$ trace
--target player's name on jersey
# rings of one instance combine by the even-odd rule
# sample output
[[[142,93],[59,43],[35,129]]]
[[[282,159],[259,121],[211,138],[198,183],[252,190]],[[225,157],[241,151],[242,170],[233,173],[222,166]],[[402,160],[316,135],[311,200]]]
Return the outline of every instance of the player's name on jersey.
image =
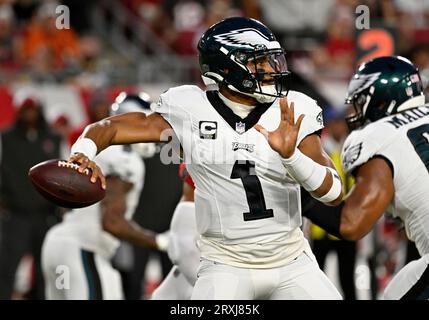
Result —
[[[393,125],[396,129],[401,127],[402,126],[412,122],[418,120],[423,117],[429,115],[429,105],[419,107],[404,111],[403,112],[393,116],[386,121],[388,123]]]

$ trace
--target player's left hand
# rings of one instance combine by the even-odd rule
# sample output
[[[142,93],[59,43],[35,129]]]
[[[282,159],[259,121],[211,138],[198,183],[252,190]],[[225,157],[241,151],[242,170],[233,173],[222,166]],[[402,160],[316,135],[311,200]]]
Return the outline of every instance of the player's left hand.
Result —
[[[280,103],[281,115],[280,123],[277,129],[273,131],[269,132],[263,127],[258,124],[254,126],[256,130],[264,135],[272,149],[279,153],[281,157],[288,158],[292,156],[295,150],[299,129],[305,115],[301,114],[295,124],[294,105],[294,101],[289,104],[286,97],[280,99]]]

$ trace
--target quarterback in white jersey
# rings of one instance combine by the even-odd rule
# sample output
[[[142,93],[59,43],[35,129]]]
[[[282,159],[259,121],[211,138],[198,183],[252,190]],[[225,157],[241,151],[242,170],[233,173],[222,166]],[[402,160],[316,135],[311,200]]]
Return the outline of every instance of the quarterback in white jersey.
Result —
[[[346,119],[350,127],[361,127],[349,135],[343,146],[342,161],[346,171],[355,175],[357,184],[347,197],[343,208],[339,212],[337,223],[333,222],[333,217],[324,217],[332,221],[331,228],[336,224],[336,232],[346,239],[356,240],[361,238],[370,231],[380,216],[386,212],[402,220],[409,240],[414,241],[421,256],[419,260],[410,262],[395,276],[387,287],[384,294],[384,299],[429,299],[429,207],[427,201],[427,195],[429,183],[429,105],[424,104],[423,86],[417,69],[410,61],[401,57],[379,57],[361,65],[350,82],[348,102],[354,106],[355,112]],[[309,217],[318,220],[323,217]]]
[[[277,153],[270,148],[263,135],[252,129],[254,124],[247,119],[238,118],[224,102],[228,103],[218,91],[203,92],[197,86],[183,86],[172,89],[161,95],[161,102],[153,110],[162,115],[172,126],[179,139],[184,150],[186,165],[196,185],[197,228],[202,235],[201,244],[203,252],[207,252],[206,258],[212,260],[228,259],[230,263],[239,267],[248,267],[252,265],[256,268],[275,267],[285,263],[285,259],[294,259],[298,252],[302,252],[305,244],[301,239],[299,227],[301,222],[299,185],[286,172]],[[300,130],[297,145],[305,137],[320,130],[323,126],[317,119],[321,111],[314,101],[301,93],[289,91],[288,98],[300,105],[300,111],[306,115]],[[265,110],[258,122],[269,130],[275,128],[280,120],[280,107],[277,100],[274,104],[265,106]],[[237,132],[230,127],[237,121],[251,129],[241,133]],[[209,250],[214,246],[222,248],[223,243],[237,247],[223,250]],[[255,171],[263,174],[262,178],[254,174]],[[287,234],[283,231],[294,231]],[[228,114],[223,118],[222,113]],[[273,211],[279,213],[274,216]]]
[[[287,91],[285,81],[288,74],[284,52],[270,30],[258,21],[240,16],[220,21],[205,32],[198,44],[201,72],[205,80],[217,85],[213,90],[204,91],[195,86],[184,86],[173,88],[162,94],[158,103],[152,109],[155,113],[147,117],[140,117],[136,114],[109,118],[86,127],[85,133],[75,146],[76,153],[69,160],[81,163],[81,170],[87,167],[94,169],[94,176],[103,180],[103,174],[92,160],[96,153],[113,144],[158,141],[171,130],[183,149],[185,163],[195,183],[195,206],[201,259],[198,276],[191,299],[341,299],[340,294],[319,267],[301,230],[300,184],[321,202],[334,205],[342,200],[341,182],[331,161],[322,148],[318,133],[323,127],[321,111],[314,100],[299,92]]]
[[[144,164],[140,155],[128,146],[112,146],[106,149],[97,156],[97,162],[105,173],[108,181],[108,186],[105,197],[102,202],[84,208],[72,210],[65,214],[63,221],[49,230],[44,242],[42,252],[42,266],[46,282],[46,295],[48,299],[123,299],[120,273],[112,267],[110,260],[118,248],[121,239],[137,244],[159,248],[154,234],[135,225],[131,220],[138,203],[144,180]]]

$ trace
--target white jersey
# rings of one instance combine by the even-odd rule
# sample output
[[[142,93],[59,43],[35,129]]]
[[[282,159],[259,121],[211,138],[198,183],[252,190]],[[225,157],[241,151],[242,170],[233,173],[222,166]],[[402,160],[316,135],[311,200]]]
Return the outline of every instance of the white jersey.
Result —
[[[253,126],[258,123],[270,131],[275,130],[280,123],[280,110],[278,98],[271,106],[267,104],[258,106],[244,119],[237,116],[219,98],[217,91],[204,91],[195,86],[180,86],[169,90],[161,95],[159,102],[152,107],[154,111],[161,114],[172,127],[184,151],[187,168],[196,185],[195,197],[197,228],[201,235],[200,250],[204,258],[239,266],[251,266],[255,268],[267,268],[283,265],[298,256],[307,244],[301,231],[300,187],[287,173],[277,152],[273,151],[262,134],[256,131]],[[289,91],[288,99],[295,102],[296,120],[300,114],[306,114],[300,129],[297,145],[308,135],[318,131],[324,127],[320,109],[314,100],[299,92]]]
[[[117,249],[120,243],[118,239],[103,230],[101,223],[102,220],[99,202],[91,206],[73,210],[66,214],[63,222],[60,226],[64,235],[68,235],[77,239],[81,244],[82,248],[99,254],[105,257],[111,257]],[[143,185],[145,171],[143,161],[139,155],[133,151],[130,146],[112,146],[102,151],[95,159],[95,161],[102,171],[105,176],[114,175],[118,176],[123,180],[133,184],[132,189],[128,192],[126,201],[127,205],[125,216],[126,219],[130,220],[138,204],[139,198]]]
[[[395,217],[399,217],[404,223],[407,234],[410,240],[415,241],[418,250],[421,255],[429,254],[429,207],[427,202],[429,181],[429,105],[417,107],[382,119],[368,125],[361,130],[353,131],[346,140],[343,148],[342,159],[345,170],[350,173],[373,157],[382,157],[388,161],[393,169],[395,193],[394,198],[387,211]]]

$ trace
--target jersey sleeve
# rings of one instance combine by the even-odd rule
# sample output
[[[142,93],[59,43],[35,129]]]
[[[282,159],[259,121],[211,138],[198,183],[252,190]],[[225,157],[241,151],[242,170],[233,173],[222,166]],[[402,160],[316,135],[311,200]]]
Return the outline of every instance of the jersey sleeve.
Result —
[[[170,124],[179,140],[183,143],[183,136],[187,129],[191,129],[190,126],[190,113],[186,109],[186,103],[187,99],[191,99],[191,94],[189,94],[189,90],[183,86],[181,87],[172,88],[160,95],[157,103],[151,106],[152,111],[159,114]]]
[[[289,100],[294,102],[295,110],[295,122],[301,114],[304,114],[305,116],[302,122],[298,135],[297,142],[297,147],[305,137],[309,135],[317,132],[324,128],[322,109],[318,105],[316,101],[305,95],[301,93],[294,98],[294,100]]]
[[[354,170],[365,163],[379,152],[379,148],[378,144],[373,140],[375,139],[370,139],[368,134],[363,130],[359,130],[351,133],[347,138],[343,146],[342,155],[342,162],[344,169],[347,174],[352,174]]]

